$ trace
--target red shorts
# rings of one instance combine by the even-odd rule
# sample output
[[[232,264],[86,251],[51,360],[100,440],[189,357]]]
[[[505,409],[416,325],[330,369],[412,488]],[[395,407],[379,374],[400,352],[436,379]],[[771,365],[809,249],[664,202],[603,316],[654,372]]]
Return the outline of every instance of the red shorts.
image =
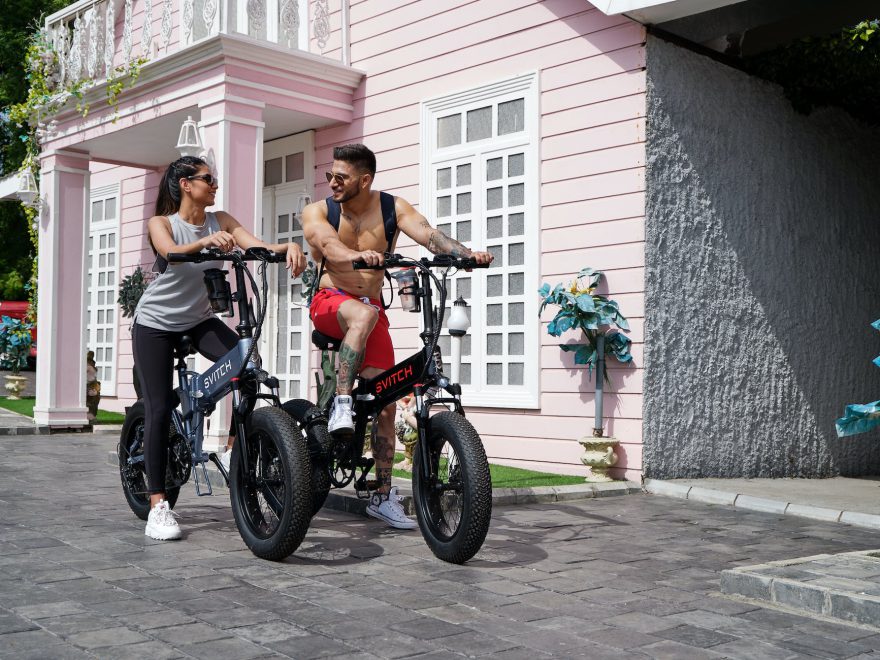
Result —
[[[310,317],[314,326],[319,332],[334,338],[341,339],[344,335],[338,321],[337,315],[340,305],[347,300],[352,299],[373,306],[378,312],[378,321],[367,339],[364,358],[361,368],[370,367],[386,370],[394,365],[394,351],[389,331],[390,324],[379,300],[359,297],[337,288],[323,288],[316,293],[310,305]]]

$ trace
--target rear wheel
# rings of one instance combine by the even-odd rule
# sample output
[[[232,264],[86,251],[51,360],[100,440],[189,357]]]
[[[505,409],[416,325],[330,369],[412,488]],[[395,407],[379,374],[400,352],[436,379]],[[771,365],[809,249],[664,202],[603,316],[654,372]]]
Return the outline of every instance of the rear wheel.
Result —
[[[435,476],[427,480],[423,475],[421,447],[416,446],[414,454],[413,479],[413,491],[418,521],[423,536],[435,556],[447,562],[461,564],[473,557],[481,548],[489,528],[492,504],[491,481],[488,462],[479,436],[471,424],[462,415],[448,411],[436,414],[429,419],[428,450],[430,473]]]
[[[242,538],[254,554],[262,559],[281,560],[293,553],[303,540],[310,522],[312,505],[308,451],[298,426],[289,415],[279,408],[267,407],[256,410],[249,416],[245,441],[237,441],[233,447],[230,470],[230,491],[233,515]],[[242,453],[246,445],[246,461]]]
[[[119,470],[124,494],[127,502],[134,513],[142,520],[147,520],[150,508],[143,451],[145,411],[143,402],[139,399],[128,411],[124,422],[118,447]],[[191,467],[191,458],[185,441],[172,426],[169,430],[169,467],[166,473],[166,485],[165,498],[171,508],[176,504],[180,490],[181,476],[185,472],[184,483],[189,474],[185,464],[179,466],[178,456],[188,460]],[[177,487],[167,488],[168,483],[178,483]]]
[[[323,417],[307,423],[311,416],[322,412],[312,402],[302,399],[294,399],[282,404],[282,409],[292,417],[300,427],[306,440],[311,462],[312,514],[313,516],[323,507],[331,487],[330,476],[327,463],[330,451],[331,440],[326,421]]]

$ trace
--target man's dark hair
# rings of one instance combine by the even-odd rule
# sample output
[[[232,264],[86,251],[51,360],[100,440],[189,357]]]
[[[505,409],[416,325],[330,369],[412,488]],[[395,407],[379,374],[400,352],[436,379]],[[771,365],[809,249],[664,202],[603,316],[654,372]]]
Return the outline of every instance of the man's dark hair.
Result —
[[[376,166],[376,159],[375,155],[369,148],[362,144],[350,144],[335,147],[333,151],[333,159],[348,162],[358,169],[368,172],[375,178]]]

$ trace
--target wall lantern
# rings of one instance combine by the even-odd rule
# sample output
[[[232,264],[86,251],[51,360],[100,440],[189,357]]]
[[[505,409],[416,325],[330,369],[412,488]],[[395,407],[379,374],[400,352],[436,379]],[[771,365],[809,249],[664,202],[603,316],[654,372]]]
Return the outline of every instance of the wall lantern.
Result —
[[[193,120],[191,116],[188,116],[181,126],[177,144],[176,147],[182,156],[200,156],[204,149],[199,134],[197,123]]]
[[[16,193],[21,202],[30,206],[39,195],[39,189],[30,167],[26,167],[19,171],[19,177],[18,188]]]

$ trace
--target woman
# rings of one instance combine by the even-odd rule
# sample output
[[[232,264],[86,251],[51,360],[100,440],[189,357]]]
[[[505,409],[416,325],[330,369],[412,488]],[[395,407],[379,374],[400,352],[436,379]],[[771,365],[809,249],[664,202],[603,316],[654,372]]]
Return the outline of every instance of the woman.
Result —
[[[189,335],[198,351],[212,361],[220,358],[237,345],[238,335],[216,317],[211,310],[203,278],[203,270],[222,267],[221,261],[167,264],[167,253],[194,254],[209,248],[217,248],[227,252],[237,246],[243,249],[259,246],[287,254],[287,266],[295,277],[305,269],[306,261],[301,248],[296,243],[266,244],[244,229],[236,219],[224,212],[205,212],[206,208],[214,205],[218,182],[204,160],[186,155],[170,164],[160,183],[155,215],[148,222],[149,240],[157,256],[155,269],[161,274],[149,284],[136,309],[132,331],[134,360],[139,372],[145,409],[144,457],[151,506],[144,534],[158,540],[179,539],[182,533],[164,497],[168,431],[171,413],[177,401],[170,400],[173,390],[173,348],[183,334]],[[231,437],[226,449],[231,449]],[[228,462],[228,451],[223,457]]]

